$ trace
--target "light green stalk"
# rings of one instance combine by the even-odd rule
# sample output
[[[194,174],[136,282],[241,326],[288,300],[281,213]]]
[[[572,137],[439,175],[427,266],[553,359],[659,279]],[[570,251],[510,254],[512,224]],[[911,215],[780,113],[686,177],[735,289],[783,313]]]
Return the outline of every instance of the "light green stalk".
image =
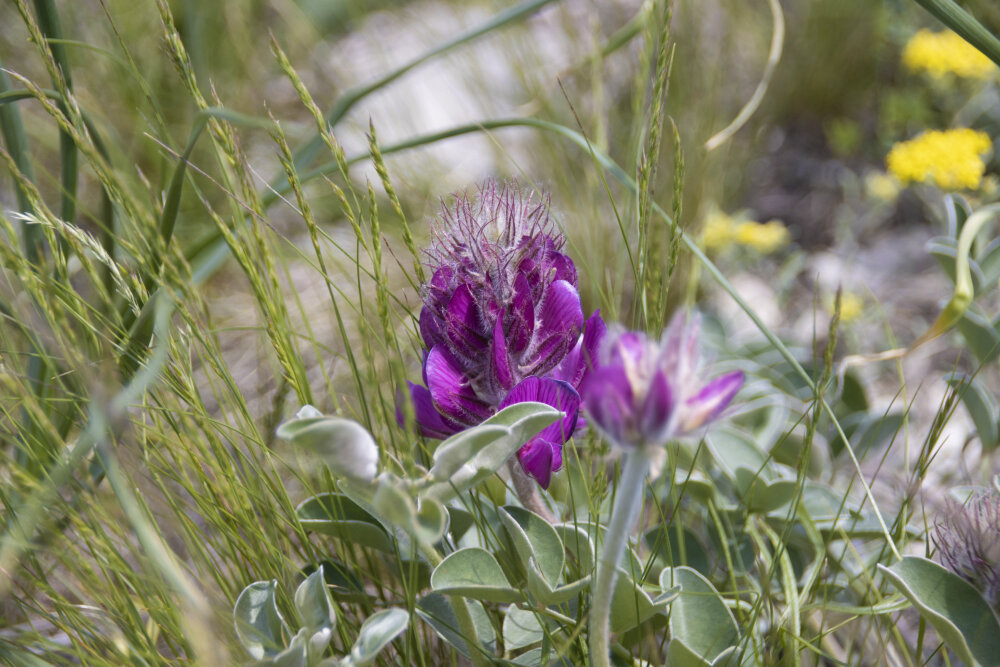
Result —
[[[598,562],[590,612],[590,660],[593,667],[610,667],[610,613],[618,566],[626,547],[627,538],[636,521],[641,505],[650,463],[650,451],[640,446],[628,452],[624,458],[623,470],[617,486],[617,493],[607,532]]]

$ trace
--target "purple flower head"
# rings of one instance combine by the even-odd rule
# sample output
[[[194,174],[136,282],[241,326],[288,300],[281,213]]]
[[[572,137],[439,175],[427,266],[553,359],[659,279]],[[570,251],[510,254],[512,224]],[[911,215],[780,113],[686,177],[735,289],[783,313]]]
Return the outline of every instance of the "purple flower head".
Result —
[[[554,406],[572,416],[548,428],[523,446],[517,457],[527,472],[546,488],[552,472],[561,466],[561,447],[578,425],[579,385],[588,371],[587,357],[595,352],[605,327],[597,312],[585,324],[574,263],[561,251],[565,240],[550,222],[548,205],[513,184],[489,182],[482,186],[476,199],[456,194],[451,206],[445,205],[435,229],[434,244],[428,252],[431,278],[423,287],[420,333],[427,350],[423,365],[424,386],[409,384],[417,421],[424,436],[443,438],[474,425],[511,403],[537,400]]]
[[[975,586],[993,608],[1000,610],[1000,493],[992,491],[981,491],[973,495],[964,506],[950,499],[942,518],[937,521],[931,538],[938,549],[938,555],[943,565]]]
[[[717,418],[742,386],[744,378],[741,370],[726,374],[703,385],[698,340],[700,324],[697,316],[690,321],[678,314],[665,330],[659,342],[648,339],[644,333],[620,330],[609,334],[600,347],[594,366],[581,386],[582,401],[588,416],[613,443],[620,447],[657,446],[696,430]]]

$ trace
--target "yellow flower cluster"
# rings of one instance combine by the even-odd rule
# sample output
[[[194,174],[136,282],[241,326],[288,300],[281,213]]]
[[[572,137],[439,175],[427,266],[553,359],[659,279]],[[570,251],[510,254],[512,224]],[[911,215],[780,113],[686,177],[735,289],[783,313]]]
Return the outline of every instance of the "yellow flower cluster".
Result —
[[[913,139],[894,145],[887,156],[887,169],[903,183],[932,181],[944,189],[976,189],[981,182],[985,167],[982,155],[992,147],[992,142],[987,134],[967,128],[960,128],[943,131],[927,131]]]
[[[841,322],[846,323],[852,322],[860,318],[864,311],[864,302],[861,296],[852,292],[845,291],[841,293],[840,314],[840,318]],[[833,313],[835,308],[835,303],[830,303],[830,312]]]
[[[902,56],[903,62],[908,69],[915,71],[924,71],[936,78],[941,78],[947,75],[977,79],[984,79],[995,74],[996,66],[990,59],[958,35],[952,31],[934,32],[924,29],[916,33],[905,46]]]
[[[705,249],[711,251],[722,251],[735,244],[748,247],[762,254],[771,254],[789,243],[789,234],[785,226],[778,219],[763,223],[746,220],[737,219],[716,210],[706,220],[702,235],[702,244]]]

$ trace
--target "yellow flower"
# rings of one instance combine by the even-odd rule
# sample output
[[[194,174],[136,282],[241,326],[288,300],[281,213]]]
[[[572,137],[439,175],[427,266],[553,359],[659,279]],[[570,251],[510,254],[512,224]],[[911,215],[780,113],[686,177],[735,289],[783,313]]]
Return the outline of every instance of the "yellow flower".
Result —
[[[848,323],[857,319],[863,314],[864,308],[864,303],[861,297],[855,293],[843,291],[841,295],[840,312],[840,320],[844,323]],[[835,304],[831,304],[831,315],[833,312]]]
[[[967,128],[961,128],[945,131],[927,131],[913,139],[894,145],[887,156],[888,171],[904,183],[932,181],[944,189],[974,189],[979,186],[985,169],[985,164],[981,156],[992,147],[992,142],[987,134]]]
[[[760,223],[752,221],[743,222],[736,226],[735,233],[736,243],[750,247],[763,254],[770,254],[785,246],[789,241],[789,234],[785,226],[779,220],[772,220],[766,223]]]
[[[734,241],[734,223],[731,217],[715,209],[706,219],[702,232],[702,245],[708,251],[721,251],[729,247]]]
[[[735,244],[746,246],[762,254],[771,254],[790,242],[788,231],[780,221],[774,220],[764,223],[747,220],[744,213],[733,217],[714,208],[707,217],[702,230],[702,246],[709,252],[721,252]]]
[[[900,183],[896,178],[888,174],[882,172],[872,171],[865,178],[865,187],[868,195],[876,199],[886,202],[894,202],[898,196],[900,189]]]
[[[903,50],[902,59],[906,67],[914,71],[924,71],[936,78],[941,78],[947,75],[977,79],[985,79],[995,74],[996,66],[990,59],[954,32],[946,31],[937,33],[924,29],[916,33],[909,41]]]

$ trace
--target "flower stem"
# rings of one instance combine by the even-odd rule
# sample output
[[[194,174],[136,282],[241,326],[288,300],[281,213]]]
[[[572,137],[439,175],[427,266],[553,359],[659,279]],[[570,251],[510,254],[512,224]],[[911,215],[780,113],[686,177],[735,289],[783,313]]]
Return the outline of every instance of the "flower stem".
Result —
[[[644,447],[635,447],[624,456],[623,470],[618,482],[615,501],[597,568],[590,611],[590,627],[589,650],[592,667],[610,667],[609,645],[610,641],[610,612],[618,565],[625,550],[628,536],[637,518],[642,502],[650,460],[649,455]]]
[[[540,516],[552,525],[558,520],[545,505],[538,491],[537,484],[524,471],[514,457],[508,460],[508,467],[515,492],[523,507]]]

